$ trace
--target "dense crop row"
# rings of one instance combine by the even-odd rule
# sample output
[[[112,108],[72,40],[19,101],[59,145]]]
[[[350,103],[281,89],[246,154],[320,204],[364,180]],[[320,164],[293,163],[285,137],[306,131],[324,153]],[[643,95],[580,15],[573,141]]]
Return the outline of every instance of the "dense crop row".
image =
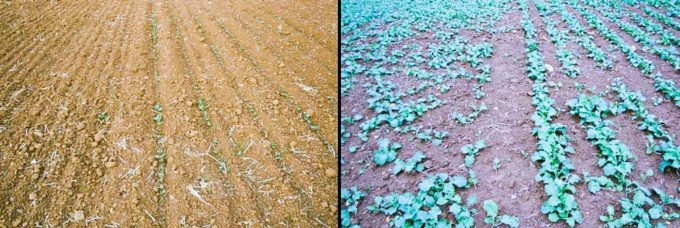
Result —
[[[536,109],[531,118],[534,123],[533,134],[538,139],[537,150],[532,156],[532,161],[541,163],[536,180],[544,184],[544,191],[548,197],[541,207],[541,212],[547,215],[551,222],[565,220],[570,227],[582,222],[582,214],[574,196],[576,189],[574,185],[580,181],[579,176],[572,174],[573,166],[569,158],[567,157],[568,153],[574,153],[574,149],[569,145],[566,126],[558,123],[552,123],[553,118],[558,114],[558,110],[553,107],[555,101],[549,97],[548,88],[546,84],[546,71],[541,53],[536,40],[536,29],[529,14],[528,1],[519,1],[522,12],[522,25],[526,36],[527,76],[534,81],[532,101]]]

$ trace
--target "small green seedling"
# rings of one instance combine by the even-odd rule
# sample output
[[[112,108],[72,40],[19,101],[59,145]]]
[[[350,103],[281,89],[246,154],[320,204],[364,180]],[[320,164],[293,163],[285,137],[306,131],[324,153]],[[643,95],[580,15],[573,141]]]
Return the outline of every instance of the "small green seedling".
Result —
[[[475,160],[475,156],[485,147],[485,142],[484,140],[480,140],[473,144],[469,144],[464,146],[461,150],[462,153],[466,155],[465,159],[464,157],[465,166],[469,168],[471,167]]]
[[[514,228],[519,226],[519,218],[515,216],[505,215],[499,215],[499,207],[494,201],[490,200],[485,200],[483,203],[483,208],[486,212],[486,216],[483,221],[487,224],[491,225],[492,227],[496,227],[504,224]]]

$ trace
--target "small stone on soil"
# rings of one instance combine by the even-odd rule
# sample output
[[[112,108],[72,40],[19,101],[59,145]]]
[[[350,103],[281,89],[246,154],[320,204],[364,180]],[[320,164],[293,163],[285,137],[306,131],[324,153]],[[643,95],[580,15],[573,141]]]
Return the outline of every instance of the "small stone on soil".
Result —
[[[101,141],[104,137],[104,131],[102,131],[98,132],[96,135],[95,133],[94,139],[96,143],[97,141],[97,143]]]
[[[325,175],[328,177],[332,178],[337,176],[337,172],[336,170],[332,168],[329,168],[325,170]]]
[[[73,220],[76,221],[80,221],[84,219],[84,212],[82,210],[78,210],[73,213]]]
[[[81,122],[76,125],[77,130],[81,130],[85,128],[85,124]]]
[[[554,70],[553,66],[549,65],[550,64],[545,64],[545,67],[548,72],[548,73],[552,73]]]
[[[278,105],[279,103],[279,101],[278,100],[274,100],[271,102],[275,105]]]
[[[110,162],[106,162],[105,165],[107,168],[111,168],[116,166],[117,164],[118,163],[112,161]]]
[[[186,135],[187,137],[192,138],[196,136],[198,134],[197,131],[191,130],[189,130]]]

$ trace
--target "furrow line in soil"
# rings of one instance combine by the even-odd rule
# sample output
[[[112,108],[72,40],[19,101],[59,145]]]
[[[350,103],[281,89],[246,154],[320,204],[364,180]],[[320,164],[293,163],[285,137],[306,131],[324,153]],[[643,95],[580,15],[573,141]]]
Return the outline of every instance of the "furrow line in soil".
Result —
[[[253,218],[257,217],[264,222],[265,209],[261,200],[256,194],[255,190],[248,187],[246,177],[237,173],[238,169],[237,164],[243,166],[245,161],[238,159],[234,159],[233,155],[244,148],[240,148],[235,144],[241,145],[242,141],[248,144],[242,135],[237,135],[236,143],[234,141],[234,137],[231,133],[235,126],[249,126],[253,123],[242,123],[243,118],[231,117],[226,115],[224,108],[229,109],[240,106],[243,102],[238,94],[234,94],[230,87],[225,85],[219,86],[212,86],[212,77],[221,74],[220,68],[215,68],[211,59],[201,57],[212,55],[208,50],[195,41],[203,39],[196,37],[198,33],[190,31],[195,31],[191,18],[175,19],[183,31],[186,31],[186,38],[182,40],[191,58],[187,59],[188,63],[192,59],[196,59],[201,73],[200,79],[195,79],[198,75],[194,75],[194,79],[198,80],[199,90],[204,92],[207,104],[218,104],[209,107],[211,111],[218,114],[221,118],[217,118],[213,119],[217,130],[222,130],[227,132],[222,142],[237,148],[230,148],[227,152],[228,162],[228,180],[233,183],[233,191],[240,196],[235,197],[234,202],[241,215],[238,224],[245,225],[254,223]],[[198,70],[190,70],[196,74]],[[233,99],[222,99],[226,97],[230,97]],[[232,125],[229,129],[226,125]],[[253,199],[255,202],[248,202]],[[217,96],[216,93],[222,93]],[[225,104],[226,101],[231,104]],[[192,66],[195,64],[188,64]]]
[[[60,177],[62,182],[66,182],[63,191],[58,190],[54,195],[54,205],[63,205],[50,208],[48,213],[63,216],[64,221],[69,221],[75,211],[83,211],[89,203],[85,194],[95,188],[97,179],[103,175],[102,164],[99,159],[104,149],[98,147],[103,141],[103,136],[97,133],[96,120],[96,115],[87,115],[90,111],[87,107],[96,106],[99,101],[90,96],[99,88],[106,87],[95,80],[91,80],[89,75],[84,74],[88,70],[85,65],[70,64],[65,67],[59,67],[59,71],[64,72],[73,80],[70,85],[59,82],[56,91],[67,90],[66,97],[74,97],[76,101],[64,106],[68,112],[65,122],[72,123],[79,132],[72,135],[74,140],[70,148],[75,149],[70,155],[70,159],[64,167],[64,171]],[[101,20],[93,28],[93,32],[86,32],[87,40],[77,43],[80,49],[73,49],[77,55],[67,59],[86,63],[93,59],[99,58],[102,53],[98,51],[93,51],[94,47],[104,40],[108,40],[105,27],[111,25],[107,23],[125,10],[121,3],[115,5],[114,9],[106,11],[100,16]],[[76,168],[88,168],[86,173]]]
[[[302,29],[298,23],[293,23],[292,21],[281,16],[278,16],[269,10],[264,10],[252,7],[246,4],[238,10],[248,14],[253,15],[257,15],[261,17],[269,17],[276,20],[277,22],[285,27],[293,28],[295,32],[299,33],[325,49],[330,52],[337,50],[337,41],[329,41],[320,37],[320,35],[314,32],[310,32],[305,29]]]
[[[238,209],[231,204],[219,204],[213,202],[219,202],[228,199],[233,202],[237,199],[244,200],[240,197],[253,197],[252,192],[245,188],[245,185],[239,185],[237,192],[246,191],[248,195],[235,198],[234,176],[229,173],[232,166],[223,159],[222,151],[224,150],[220,142],[226,142],[220,139],[220,135],[218,130],[222,129],[220,126],[221,119],[214,120],[208,113],[209,111],[205,110],[203,127],[198,127],[200,131],[206,131],[205,137],[208,143],[208,147],[201,157],[205,158],[209,158],[207,163],[215,163],[208,166],[210,171],[207,174],[209,179],[219,179],[226,182],[218,185],[218,193],[214,193],[206,197],[206,202],[212,202],[216,208],[212,208],[212,213],[219,217],[228,218],[224,220],[220,220],[218,226],[227,226],[230,224],[235,224],[240,221],[244,221],[242,214],[234,210]],[[164,4],[166,11],[170,16],[174,33],[175,50],[178,54],[181,60],[182,69],[185,77],[189,79],[193,92],[195,96],[186,98],[189,105],[195,112],[199,112],[201,104],[211,108],[213,107],[207,104],[214,104],[211,102],[207,102],[203,91],[198,84],[196,76],[196,72],[187,51],[186,38],[183,34],[173,10],[175,7],[169,7],[170,4]],[[244,205],[239,203],[238,205]]]
[[[40,101],[37,105],[33,105],[33,109],[29,112],[34,113],[36,113],[37,114],[40,109],[45,107],[39,107],[41,102]],[[22,125],[27,127],[25,128],[30,128],[30,123],[26,123]],[[75,154],[72,154],[72,160],[75,160]],[[58,89],[52,91],[62,91],[62,88]],[[54,214],[62,215],[64,215],[60,212],[56,213]],[[91,36],[87,36],[87,38],[90,38],[94,36],[89,35]],[[14,188],[18,188],[21,189],[20,185]],[[46,116],[48,114],[43,113],[42,115]],[[48,210],[53,209],[55,208],[48,208]],[[99,29],[99,27],[94,28],[97,29]],[[63,88],[64,90],[69,88]],[[58,195],[60,194],[56,194],[54,196]],[[59,195],[61,196],[65,195],[64,193],[63,195]],[[98,33],[98,35],[100,34],[102,33]],[[65,184],[69,184],[71,183],[67,183]],[[59,167],[56,168],[59,169]],[[54,203],[53,200],[52,203]],[[70,78],[69,81],[71,80]],[[62,84],[64,83],[59,83]],[[46,109],[49,110],[51,109]],[[58,216],[53,216],[56,217]]]
[[[324,129],[336,129],[337,125],[333,124],[329,121],[324,121],[320,127],[314,123],[311,116],[319,112],[313,112],[314,105],[308,103],[305,108],[298,104],[294,97],[306,97],[299,87],[293,87],[293,94],[290,93],[282,88],[278,80],[276,80],[272,77],[265,77],[265,74],[267,74],[255,57],[250,54],[239,40],[228,30],[223,26],[210,24],[206,26],[216,28],[211,31],[217,30],[221,30],[224,35],[227,36],[227,41],[233,44],[239,56],[245,57],[256,72],[255,77],[250,78],[254,83],[251,84],[263,84],[271,90],[276,91],[283,97],[284,103],[298,111],[300,117],[299,120],[303,123],[309,125],[311,131],[327,148],[329,153],[335,156],[336,147],[326,139],[328,138],[335,139],[333,131],[324,131]],[[267,70],[272,70],[274,63],[271,61],[261,61],[269,64]],[[329,119],[335,117],[327,117],[321,119]],[[264,91],[256,91],[256,93],[263,93]],[[265,58],[265,56],[257,56],[260,58]],[[226,46],[233,47],[230,45],[224,45]],[[320,103],[319,106],[323,107]]]
[[[40,17],[44,19],[44,22],[32,24],[33,25],[20,30],[16,30],[10,37],[3,37],[3,40],[7,40],[7,44],[14,44],[12,45],[7,45],[6,49],[2,50],[0,60],[3,64],[7,64],[2,69],[2,73],[16,67],[15,65],[18,65],[19,58],[24,57],[25,53],[30,53],[37,47],[41,47],[45,40],[52,39],[59,36],[58,33],[60,26],[68,25],[67,19],[85,19],[81,16],[90,9],[83,7],[65,6],[65,9],[56,9],[41,15]],[[52,21],[57,21],[59,18],[62,23],[55,23]],[[43,34],[48,34],[48,38],[42,37]]]
[[[260,127],[258,132],[253,129],[244,129],[251,132],[244,132],[248,137],[250,141],[248,145],[245,149],[239,151],[237,155],[242,159],[244,163],[250,163],[248,169],[253,165],[264,171],[264,174],[252,173],[257,170],[250,170],[245,172],[246,180],[250,185],[254,185],[258,192],[263,194],[270,200],[270,193],[278,194],[277,198],[282,200],[281,192],[292,192],[290,186],[277,182],[271,182],[271,176],[259,177],[253,177],[253,175],[271,175],[278,167],[274,164],[267,155],[267,146],[263,142],[268,134],[266,129]],[[293,217],[290,210],[280,211],[284,209],[270,205],[271,201],[263,201],[258,196],[258,204],[266,204],[260,207],[265,209],[262,220],[265,225],[273,223],[270,220],[269,214],[274,214],[274,218],[279,220],[275,224],[282,222],[286,224],[282,219]],[[258,126],[257,122],[258,120],[256,109],[251,102],[253,99],[252,94],[244,94],[249,97],[243,98],[244,93],[235,87],[233,83],[229,85],[235,90],[239,97],[243,102],[244,109],[247,109],[252,120],[245,126]],[[225,74],[231,74],[224,64],[226,62],[232,63],[230,61],[225,61],[219,54],[219,49],[215,48],[207,38],[198,17],[193,20],[198,28],[201,38],[212,51],[217,62],[223,70]],[[253,138],[257,137],[257,133],[261,136],[261,140],[253,142]],[[273,178],[282,179],[280,172]],[[271,187],[280,191],[273,190],[261,189]],[[270,180],[264,185],[260,184],[265,180]],[[247,150],[252,144],[251,153]],[[191,13],[187,13],[189,17],[192,18]]]
[[[0,53],[8,53],[10,49],[18,47],[17,43],[24,44],[33,42],[33,40],[27,39],[32,34],[27,34],[26,31],[38,33],[52,30],[42,30],[35,28],[39,25],[50,24],[44,21],[52,21],[56,19],[55,17],[62,13],[61,8],[68,8],[68,6],[53,4],[50,9],[46,7],[39,11],[30,18],[26,18],[20,21],[13,21],[13,19],[21,18],[24,15],[17,14],[15,18],[4,20],[5,25],[9,28],[7,33],[3,33],[1,36],[2,40],[6,41],[1,45],[2,49]],[[6,54],[3,54],[3,59]],[[13,10],[7,10],[11,12]]]
[[[317,94],[316,99],[330,103],[334,103],[329,101],[328,97],[333,98],[330,100],[337,100],[337,90],[330,86],[337,82],[337,77],[332,77],[338,72],[329,68],[323,64],[317,64],[314,59],[310,59],[304,60],[298,57],[304,54],[291,47],[287,47],[280,38],[284,38],[287,36],[282,36],[264,28],[257,27],[255,23],[247,24],[238,17],[218,18],[208,12],[208,16],[216,23],[233,28],[242,28],[246,30],[247,34],[235,34],[241,37],[250,37],[257,41],[257,47],[263,46],[268,55],[274,55],[279,68],[272,70],[271,74],[287,75],[303,82],[312,82],[312,87],[297,82],[297,86],[313,89],[313,93],[319,91],[320,93],[309,94],[312,95]],[[233,15],[239,12],[219,12],[218,15]],[[257,31],[250,28],[258,29],[261,31],[267,31],[267,33],[259,35]],[[337,113],[337,107],[331,107],[333,113]],[[232,18],[236,20],[236,24],[229,23]],[[322,66],[326,69],[325,73],[328,77],[324,76],[324,70],[319,67]],[[229,7],[215,7],[218,9],[224,9]],[[298,79],[298,75],[304,77]],[[225,19],[228,21],[224,24]],[[228,30],[231,31],[239,31],[237,30]],[[328,59],[333,59],[329,56]],[[291,83],[291,86],[295,85]]]
[[[7,111],[13,108],[13,104],[21,102],[16,98],[22,95],[25,88],[24,82],[32,79],[36,77],[45,77],[45,69],[59,60],[55,54],[63,51],[66,45],[65,43],[72,37],[78,35],[74,32],[72,32],[65,36],[61,36],[55,33],[46,43],[47,46],[40,52],[36,51],[27,56],[27,60],[21,64],[22,66],[19,70],[10,73],[5,76],[9,79],[7,83],[0,85],[0,90],[2,90],[4,104],[0,112],[0,120],[4,120],[6,117],[3,112]],[[75,17],[73,14],[63,18],[68,21],[63,31],[80,30],[84,29],[83,25],[78,26],[77,20],[82,18],[80,11]],[[50,29],[55,28],[61,25],[55,23],[50,23]],[[82,12],[88,11],[90,8],[81,7]],[[17,77],[18,75],[26,73],[27,75],[23,77]],[[30,68],[25,70],[24,70],[23,65]],[[77,22],[73,22],[66,19],[73,19]],[[56,76],[53,74],[49,74],[49,76]]]

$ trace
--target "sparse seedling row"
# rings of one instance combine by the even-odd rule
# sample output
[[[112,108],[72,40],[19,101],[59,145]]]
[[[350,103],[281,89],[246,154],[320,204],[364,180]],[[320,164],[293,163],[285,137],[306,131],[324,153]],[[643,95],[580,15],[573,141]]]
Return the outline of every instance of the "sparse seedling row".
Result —
[[[536,7],[539,12],[539,14],[546,26],[546,30],[552,42],[557,47],[556,56],[561,64],[561,68],[566,76],[572,78],[576,78],[580,74],[580,70],[578,69],[574,55],[567,48],[566,44],[570,39],[566,31],[561,30],[557,28],[558,22],[554,21],[550,18],[556,11],[555,3],[546,3],[542,1],[535,1]]]
[[[663,121],[648,111],[644,103],[645,98],[640,91],[632,92],[628,90],[626,85],[618,78],[616,78],[612,87],[616,94],[619,102],[612,107],[612,112],[617,115],[629,111],[634,115],[632,118],[638,122],[638,129],[647,133],[647,154],[656,153],[660,154],[663,159],[659,165],[659,172],[665,172],[670,169],[680,170],[680,148],[674,144],[674,137],[665,129]],[[659,140],[658,144],[655,140]]]

